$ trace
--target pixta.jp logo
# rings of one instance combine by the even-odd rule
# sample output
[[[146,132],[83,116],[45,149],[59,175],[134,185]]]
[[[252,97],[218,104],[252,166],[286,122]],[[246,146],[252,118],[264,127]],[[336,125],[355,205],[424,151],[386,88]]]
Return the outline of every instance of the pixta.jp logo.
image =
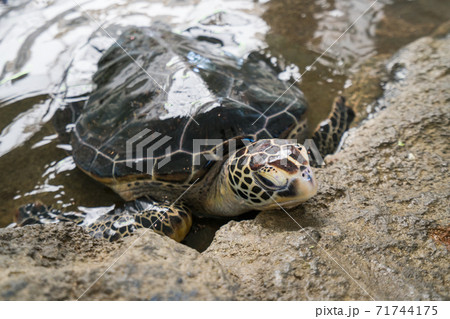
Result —
[[[149,129],[145,129],[126,141],[126,166],[133,168],[134,165],[137,170],[152,175],[155,165],[155,160],[154,155],[155,151],[164,146],[168,141],[172,139],[170,136],[163,135],[160,133]],[[169,146],[165,148],[165,155],[158,161],[156,165],[158,169],[170,162],[171,158],[171,147]]]
[[[165,145],[173,138],[149,129],[145,129],[126,141],[126,165],[139,171],[152,175],[154,169],[159,169],[171,161],[172,147]],[[193,167],[201,165],[201,156],[207,161],[222,161],[225,157],[243,147],[247,147],[251,153],[254,142],[248,139],[242,139],[239,144],[237,140],[233,139],[226,142],[220,139],[192,139],[192,163]],[[324,161],[316,145],[312,139],[306,139],[302,145],[308,150],[310,158],[314,160],[316,164],[323,165]],[[284,140],[288,143],[297,143],[297,140]],[[155,158],[155,153],[159,155]],[[226,145],[226,150],[223,146]]]

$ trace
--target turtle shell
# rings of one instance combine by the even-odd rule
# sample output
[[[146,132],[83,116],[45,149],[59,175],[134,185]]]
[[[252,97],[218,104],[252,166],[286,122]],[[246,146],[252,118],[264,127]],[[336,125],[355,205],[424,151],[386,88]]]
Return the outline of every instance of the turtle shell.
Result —
[[[290,83],[279,80],[276,71],[260,54],[252,53],[244,61],[225,52],[213,41],[203,41],[173,33],[161,25],[147,28],[133,28],[125,30],[114,45],[107,50],[98,62],[98,69],[93,79],[96,87],[90,95],[76,123],[72,138],[73,156],[77,165],[97,179],[138,178],[143,175],[153,175],[153,179],[178,183],[187,183],[204,176],[213,162],[201,154],[215,152],[222,147],[225,155],[230,140],[236,140],[238,147],[242,139],[283,138],[299,123],[307,107],[302,92],[294,86],[289,90]],[[194,139],[204,139],[201,147],[195,147]],[[224,141],[218,148],[216,140]]]

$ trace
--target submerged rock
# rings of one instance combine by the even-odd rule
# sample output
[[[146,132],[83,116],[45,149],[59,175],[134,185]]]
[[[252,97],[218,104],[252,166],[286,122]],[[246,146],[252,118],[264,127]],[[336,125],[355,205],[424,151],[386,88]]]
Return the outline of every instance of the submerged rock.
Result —
[[[383,96],[378,102],[384,109],[357,128],[351,130],[340,153],[327,158],[328,166],[316,171],[320,186],[319,194],[295,210],[260,213],[254,220],[227,223],[218,231],[211,246],[201,254],[188,247],[153,233],[144,231],[114,243],[91,238],[83,229],[69,224],[40,225],[0,230],[0,298],[10,300],[54,299],[59,300],[75,299],[114,300],[126,299],[179,300],[208,299],[299,300],[388,300],[449,299],[449,225],[448,129],[450,122],[450,38],[423,38],[405,47],[388,62],[388,69],[391,79],[386,85]]]

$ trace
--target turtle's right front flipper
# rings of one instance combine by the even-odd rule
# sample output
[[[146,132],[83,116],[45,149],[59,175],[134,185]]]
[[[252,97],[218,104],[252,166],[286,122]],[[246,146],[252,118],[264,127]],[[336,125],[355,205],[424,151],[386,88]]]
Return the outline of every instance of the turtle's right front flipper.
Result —
[[[65,212],[55,209],[38,202],[20,207],[16,215],[16,222],[18,226],[23,226],[35,224],[44,224],[60,222],[74,222],[83,227],[93,236],[97,238],[105,238],[112,241],[129,235],[138,229],[143,228],[149,228],[156,232],[169,237],[177,241],[182,241],[189,231],[192,224],[192,216],[188,209],[182,204],[159,203],[147,198],[141,198],[134,201],[125,203],[123,206],[112,210],[92,221],[86,220],[86,213],[78,212]]]
[[[179,242],[184,239],[189,231],[192,224],[192,216],[188,209],[182,204],[159,203],[147,198],[141,198],[131,202],[128,202],[122,207],[113,210],[103,215],[93,222],[85,226],[91,235],[98,238],[101,237],[112,241],[129,235],[140,228],[149,228],[158,233],[169,237]]]
[[[15,215],[15,221],[18,226],[22,226],[38,224],[48,224],[62,222],[72,222],[80,224],[85,220],[86,214],[81,212],[62,212],[61,210],[53,208],[45,205],[39,201],[28,204],[23,206],[18,209]]]

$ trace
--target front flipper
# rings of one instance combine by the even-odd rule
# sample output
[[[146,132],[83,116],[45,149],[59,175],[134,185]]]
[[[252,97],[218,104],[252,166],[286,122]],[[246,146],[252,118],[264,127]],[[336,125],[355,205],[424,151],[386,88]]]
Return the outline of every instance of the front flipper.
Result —
[[[84,225],[91,235],[97,238],[105,238],[112,241],[129,235],[138,229],[143,228],[149,228],[158,233],[169,237],[179,242],[187,235],[192,224],[192,216],[188,209],[183,205],[175,205],[168,203],[159,203],[147,198],[141,198],[132,202],[128,202],[122,207],[113,210],[100,217],[90,224]]]
[[[74,222],[83,227],[93,236],[97,238],[105,238],[112,241],[129,235],[138,229],[143,228],[149,228],[160,234],[165,235],[177,241],[182,241],[189,231],[192,224],[192,216],[188,209],[182,204],[159,203],[147,198],[141,198],[132,202],[128,202],[121,207],[114,209],[92,221],[88,221],[86,217],[87,213],[77,212],[65,212],[55,209],[38,202],[20,207],[16,216],[16,222],[18,226],[23,226],[35,224],[44,224],[60,222]]]
[[[353,110],[345,105],[345,97],[339,96],[334,101],[329,117],[318,125],[313,135],[313,139],[323,158],[326,154],[331,154],[335,152],[344,133],[348,128],[355,116],[355,114]]]
[[[25,205],[19,208],[15,216],[15,221],[18,226],[23,226],[37,224],[46,224],[62,222],[72,222],[80,224],[84,221],[86,214],[81,212],[62,212],[62,211],[43,204],[39,201]]]

